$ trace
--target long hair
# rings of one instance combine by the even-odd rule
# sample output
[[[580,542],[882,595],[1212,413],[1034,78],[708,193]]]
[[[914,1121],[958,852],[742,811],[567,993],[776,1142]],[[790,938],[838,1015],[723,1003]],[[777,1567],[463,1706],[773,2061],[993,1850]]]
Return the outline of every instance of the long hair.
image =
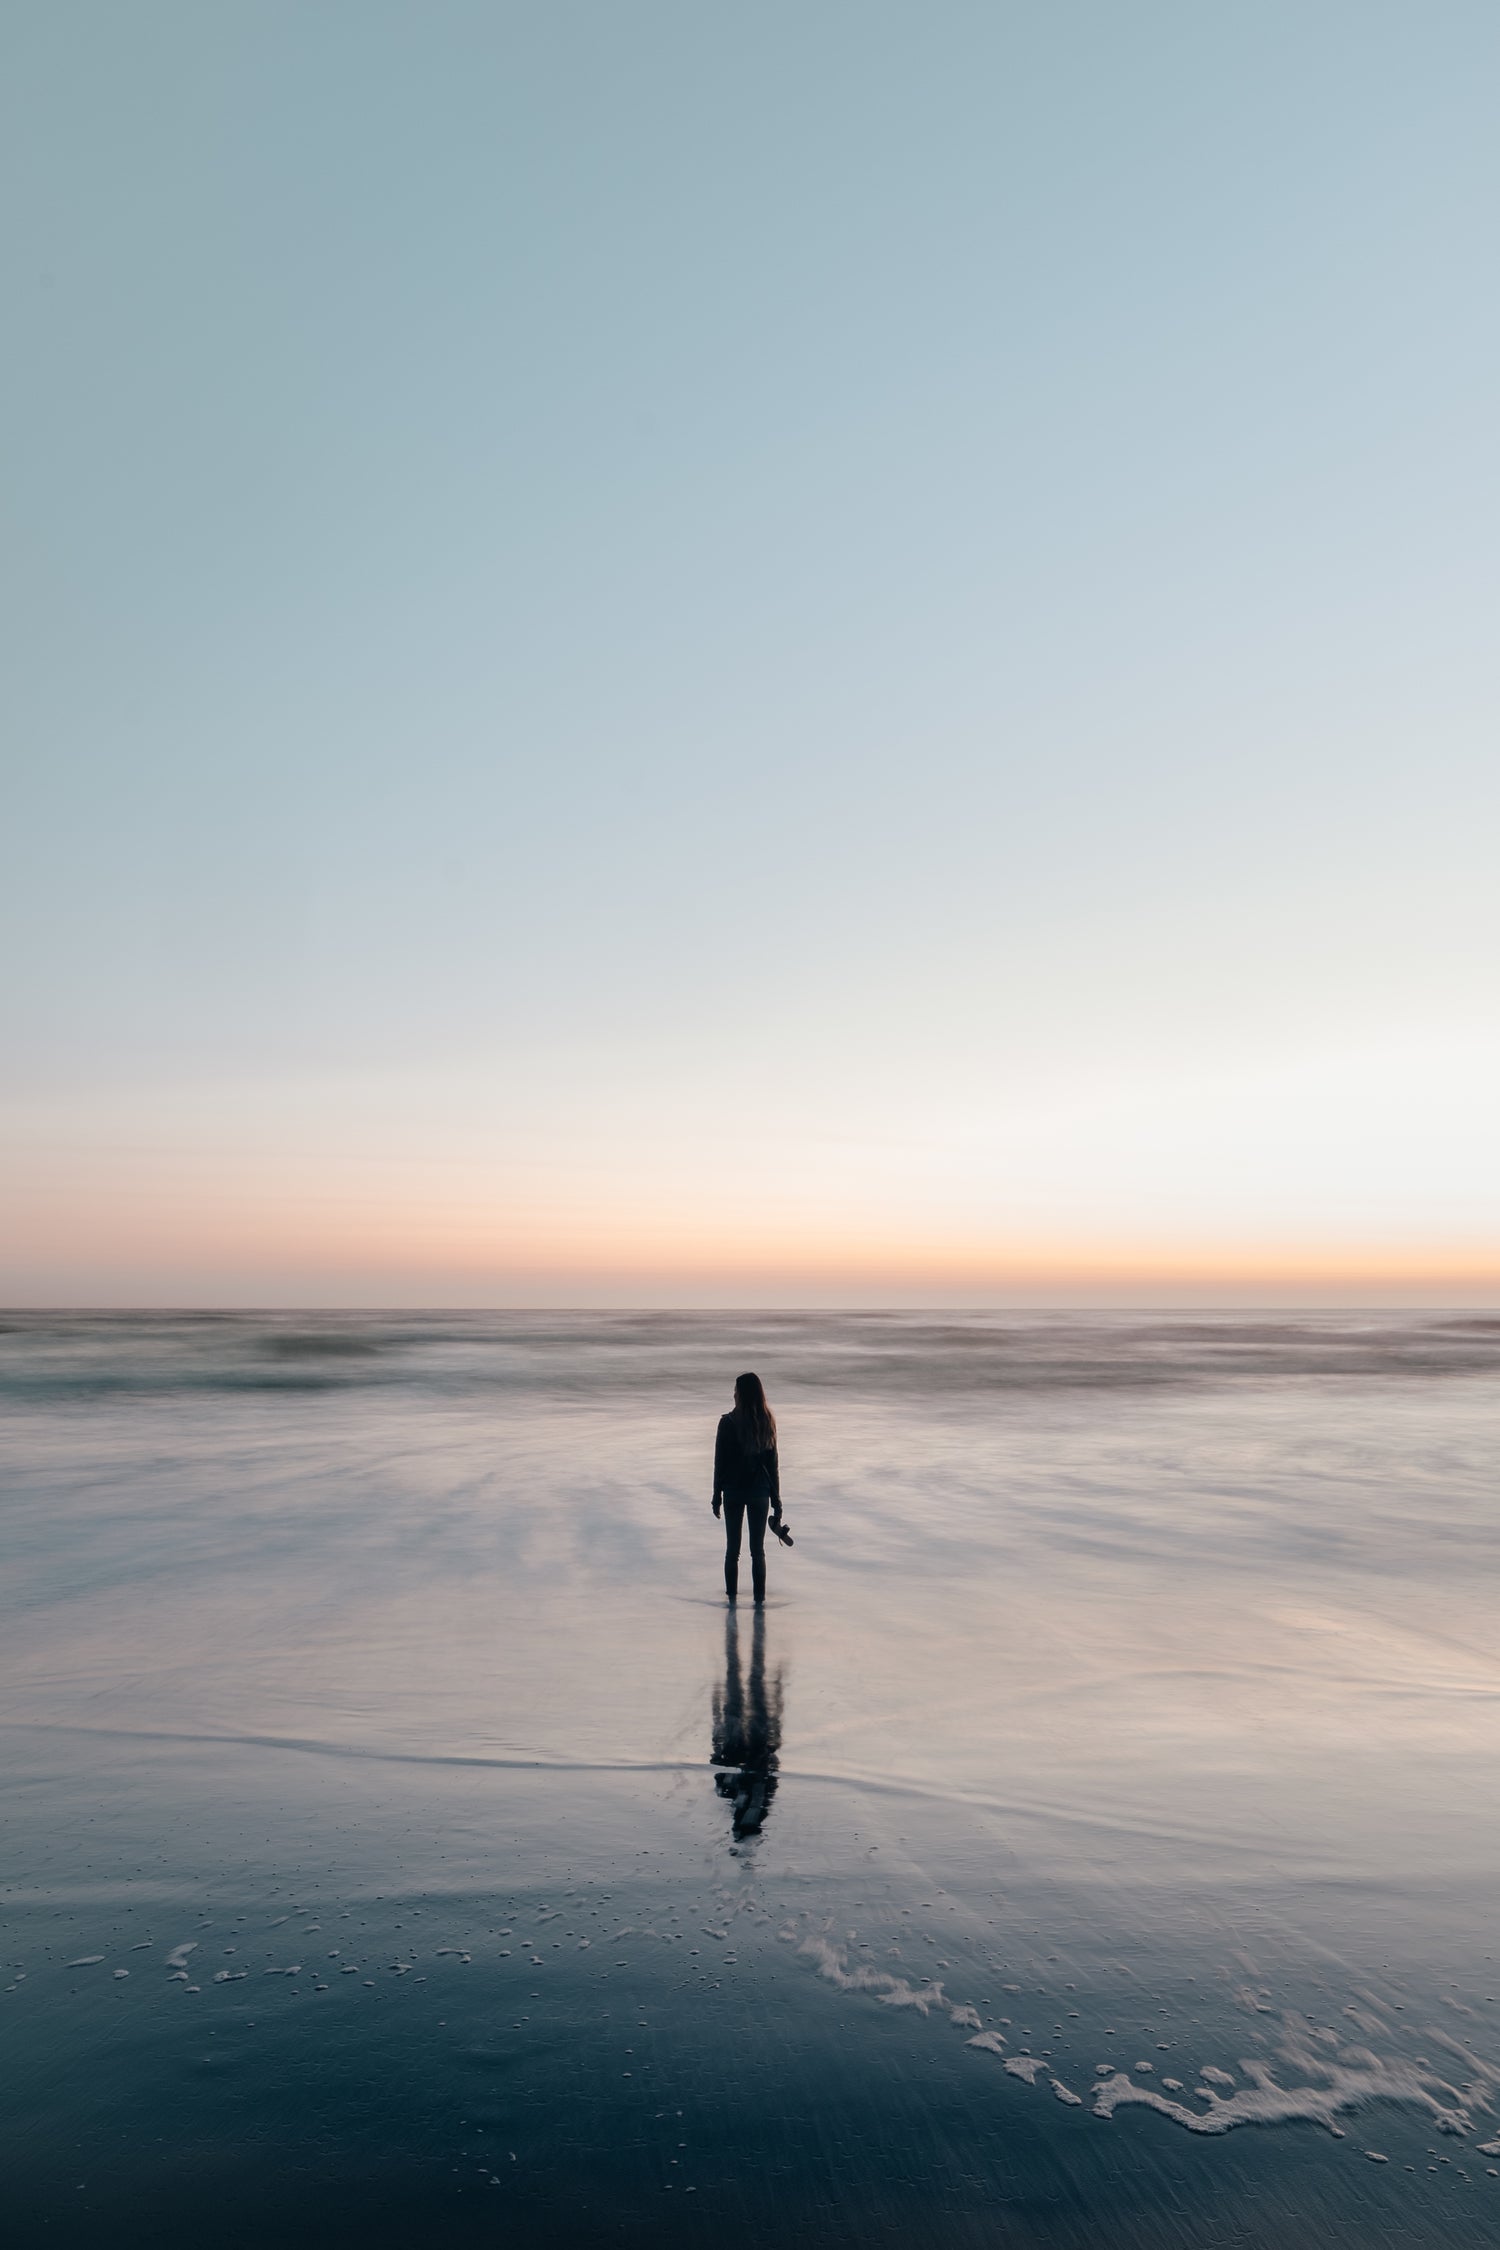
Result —
[[[753,1373],[744,1373],[736,1378],[734,1420],[743,1446],[748,1453],[763,1453],[774,1449],[777,1441],[776,1424],[759,1377]]]

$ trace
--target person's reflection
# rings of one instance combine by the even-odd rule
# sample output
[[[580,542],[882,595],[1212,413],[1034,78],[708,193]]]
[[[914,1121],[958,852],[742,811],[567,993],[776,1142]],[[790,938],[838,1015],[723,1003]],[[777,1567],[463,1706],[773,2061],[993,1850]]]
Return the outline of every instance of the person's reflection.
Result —
[[[768,1693],[765,1664],[765,1615],[758,1607],[754,1613],[748,1683],[742,1678],[737,1613],[731,1606],[726,1615],[725,1680],[714,1688],[712,1750],[716,1789],[733,1807],[733,1834],[737,1842],[760,1834],[776,1790],[782,1729],[783,1685],[781,1670],[774,1672]]]

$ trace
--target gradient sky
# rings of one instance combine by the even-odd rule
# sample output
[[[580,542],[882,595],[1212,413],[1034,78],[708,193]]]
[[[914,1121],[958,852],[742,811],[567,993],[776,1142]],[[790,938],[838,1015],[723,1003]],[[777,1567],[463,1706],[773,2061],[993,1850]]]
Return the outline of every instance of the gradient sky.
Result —
[[[5,255],[3,1059],[0,1293],[11,1302],[1486,1301],[1499,1297],[1500,301],[1500,15],[1487,4],[880,4],[677,5],[46,0],[0,24],[0,219]]]

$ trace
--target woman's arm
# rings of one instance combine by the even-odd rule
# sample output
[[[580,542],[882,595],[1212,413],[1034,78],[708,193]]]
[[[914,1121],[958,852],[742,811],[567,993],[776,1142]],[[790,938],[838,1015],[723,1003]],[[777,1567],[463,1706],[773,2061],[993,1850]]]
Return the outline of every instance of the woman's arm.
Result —
[[[716,1434],[713,1483],[712,1512],[717,1516],[720,1512],[724,1489],[724,1481],[726,1446],[725,1421],[721,1418]]]
[[[771,1513],[773,1518],[779,1519],[782,1509],[779,1475],[779,1462],[777,1448],[773,1445],[768,1453],[767,1460],[771,1494]]]

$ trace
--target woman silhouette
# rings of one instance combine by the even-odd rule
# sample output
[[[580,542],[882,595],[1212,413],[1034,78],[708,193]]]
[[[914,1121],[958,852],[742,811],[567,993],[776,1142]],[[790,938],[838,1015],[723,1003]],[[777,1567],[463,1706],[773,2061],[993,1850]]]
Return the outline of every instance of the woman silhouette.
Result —
[[[776,1535],[791,1544],[782,1524],[776,1425],[758,1375],[746,1373],[736,1378],[733,1410],[719,1420],[715,1447],[713,1513],[718,1517],[722,1506],[726,1537],[725,1581],[728,1600],[736,1601],[742,1529],[748,1516],[754,1600],[761,1604],[765,1597],[765,1536],[768,1518]]]

